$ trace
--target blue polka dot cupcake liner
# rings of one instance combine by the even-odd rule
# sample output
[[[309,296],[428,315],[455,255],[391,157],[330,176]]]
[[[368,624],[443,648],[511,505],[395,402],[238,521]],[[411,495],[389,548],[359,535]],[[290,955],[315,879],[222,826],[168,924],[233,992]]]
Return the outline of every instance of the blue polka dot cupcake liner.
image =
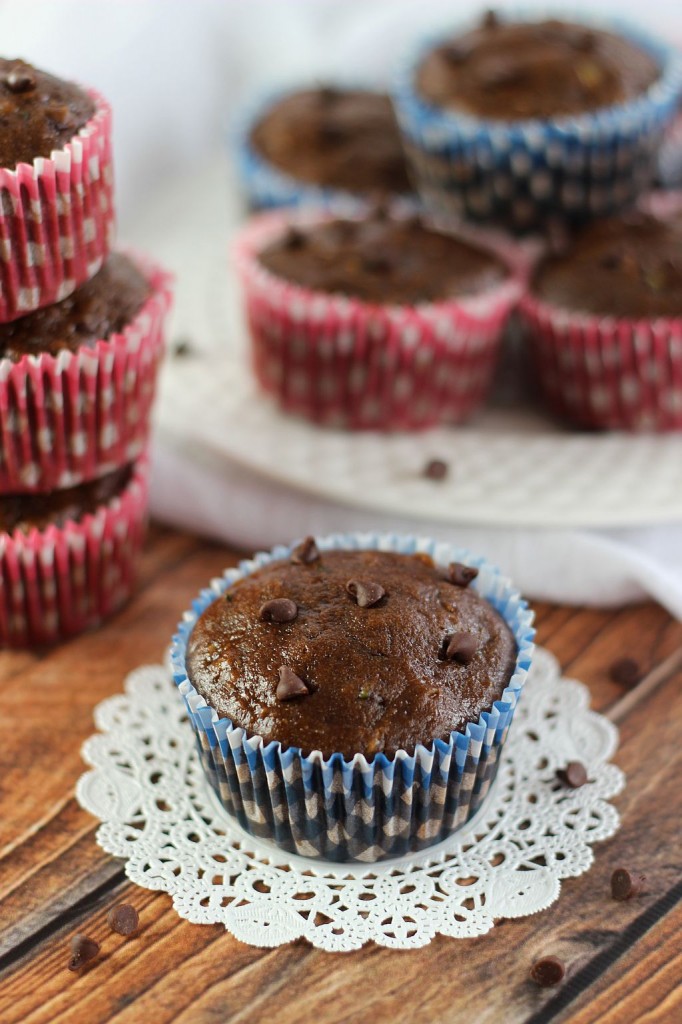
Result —
[[[272,90],[259,98],[244,109],[236,124],[230,140],[240,183],[250,209],[254,211],[285,207],[300,207],[304,206],[333,207],[339,212],[352,212],[369,197],[342,189],[326,187],[304,182],[279,169],[260,154],[252,142],[251,136],[253,128],[267,111],[284,98],[303,87],[299,85],[295,88]],[[392,197],[412,207],[416,201],[414,195],[406,194]],[[356,82],[346,83],[346,87],[367,88]]]
[[[587,113],[548,120],[532,119],[508,122],[488,120],[432,105],[417,93],[414,83],[415,71],[428,52],[443,41],[443,35],[420,42],[403,60],[394,78],[393,97],[412,175],[421,198],[435,215],[500,223],[515,231],[533,230],[552,220],[576,221],[609,214],[631,205],[650,185],[656,173],[659,149],[682,96],[682,54],[624,22],[605,23],[580,16],[578,20],[587,27],[601,28],[617,33],[653,55],[661,67],[661,76],[645,93],[631,101]],[[506,20],[538,20],[538,12],[504,12]]]
[[[248,833],[298,855],[340,862],[353,860],[372,862],[425,849],[455,832],[478,812],[495,778],[507,737],[531,664],[534,645],[533,613],[509,580],[485,560],[449,544],[408,536],[352,533],[317,539],[320,550],[380,550],[407,554],[425,553],[441,566],[457,560],[480,570],[471,586],[501,614],[517,641],[517,658],[514,672],[500,699],[461,730],[452,732],[447,740],[435,739],[410,753],[401,749],[391,756],[379,753],[369,760],[359,752],[350,761],[337,752],[326,758],[318,750],[310,753],[250,734],[213,710],[192,685],[185,670],[188,638],[202,612],[239,580],[272,561],[289,558],[293,546],[278,546],[230,569],[200,593],[178,627],[171,649],[172,672],[196,737],[199,760],[220,804]]]

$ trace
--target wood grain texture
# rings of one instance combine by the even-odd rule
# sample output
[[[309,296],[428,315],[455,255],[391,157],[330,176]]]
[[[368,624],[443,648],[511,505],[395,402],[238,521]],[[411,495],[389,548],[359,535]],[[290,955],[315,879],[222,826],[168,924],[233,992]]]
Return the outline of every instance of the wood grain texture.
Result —
[[[158,660],[179,614],[200,586],[236,557],[232,552],[166,531],[156,531],[145,558],[142,587],[131,605],[100,631],[42,655],[0,655],[0,684],[19,684],[25,693],[39,694],[29,712],[10,709],[0,724],[0,740],[9,780],[0,793],[0,826],[4,847],[0,854],[0,1019],[4,1024],[181,1022],[195,1024],[276,1018],[279,1024],[319,1019],[320,1024],[410,1021],[540,1024],[552,1020],[589,1024],[644,1020],[659,1024],[677,1019],[682,974],[679,831],[682,758],[678,724],[682,719],[682,627],[653,604],[608,613],[538,605],[539,640],[555,653],[565,670],[589,684],[594,705],[618,719],[622,740],[616,761],[628,773],[628,787],[616,802],[624,820],[620,833],[595,849],[595,864],[587,875],[566,881],[559,903],[536,917],[500,923],[489,935],[468,942],[438,938],[424,950],[397,952],[371,947],[346,955],[323,954],[302,943],[271,951],[244,946],[218,926],[193,926],[177,917],[167,895],[138,889],[123,879],[121,865],[104,854],[94,841],[95,822],[72,800],[73,786],[82,769],[79,745],[92,731],[92,706],[120,688],[125,673],[142,662]],[[621,863],[643,869],[650,879],[647,894],[625,905],[609,899],[609,873]],[[570,967],[566,981],[558,990],[539,991],[526,978],[532,959],[547,952],[561,956]],[[66,971],[69,937],[81,929],[102,942],[101,959],[80,977]],[[128,900],[141,910],[142,932],[128,941],[111,933],[104,922],[109,905]],[[608,677],[612,661],[624,654],[638,659],[646,678],[627,693]]]

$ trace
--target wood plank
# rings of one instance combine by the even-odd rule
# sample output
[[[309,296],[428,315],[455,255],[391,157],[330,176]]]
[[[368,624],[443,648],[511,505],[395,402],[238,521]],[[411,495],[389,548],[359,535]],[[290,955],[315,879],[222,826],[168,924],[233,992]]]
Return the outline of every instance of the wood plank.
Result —
[[[145,930],[139,938],[126,944],[108,941],[104,961],[81,978],[71,978],[64,968],[68,938],[78,927],[101,937],[104,910],[83,909],[26,952],[6,974],[2,991],[7,1004],[0,1016],[8,1024],[80,1020],[130,1022],[141,1020],[194,1022],[255,1019],[276,1007],[278,1024],[318,1018],[322,1024],[401,1020],[519,1022],[546,1020],[562,994],[537,990],[527,980],[527,970],[536,956],[555,952],[569,963],[569,980],[589,976],[588,966],[616,946],[621,935],[631,929],[637,947],[618,961],[623,977],[638,962],[640,941],[647,941],[647,914],[677,883],[680,867],[669,854],[678,838],[682,759],[677,724],[682,718],[682,676],[678,673],[658,682],[642,704],[632,703],[621,724],[622,744],[616,761],[629,773],[629,786],[617,802],[624,824],[615,838],[595,848],[595,865],[587,875],[566,881],[559,903],[533,918],[505,922],[480,939],[461,942],[438,938],[425,950],[398,953],[373,947],[343,956],[331,956],[298,944],[276,952],[251,950],[217,928],[193,927],[177,918],[166,895],[144,892],[126,883],[115,887],[108,899],[126,899],[142,907]],[[679,645],[680,628],[659,611],[648,606],[611,615],[584,611],[556,619],[549,645],[564,662],[589,681],[600,702],[613,704],[614,690],[605,673],[615,654],[631,654],[634,647],[651,662]],[[607,888],[612,867],[634,860],[650,877],[650,893],[628,904],[612,903]],[[627,1005],[630,1019],[637,1019],[639,984]],[[673,976],[678,964],[672,959],[665,978]],[[612,984],[619,989],[615,964]],[[579,1003],[582,989],[571,996]]]
[[[181,535],[164,533],[156,535],[143,560],[141,587],[131,604],[100,629],[24,664],[16,683],[19,692],[36,695],[40,698],[5,704],[0,725],[0,739],[5,767],[0,798],[0,950],[6,949],[43,926],[70,901],[76,902],[118,873],[112,862],[92,841],[93,819],[78,807],[73,798],[74,784],[84,768],[80,755],[81,744],[93,731],[92,708],[108,694],[120,692],[124,675],[141,663],[160,661],[176,620],[205,580],[219,571],[230,557],[224,550]]]

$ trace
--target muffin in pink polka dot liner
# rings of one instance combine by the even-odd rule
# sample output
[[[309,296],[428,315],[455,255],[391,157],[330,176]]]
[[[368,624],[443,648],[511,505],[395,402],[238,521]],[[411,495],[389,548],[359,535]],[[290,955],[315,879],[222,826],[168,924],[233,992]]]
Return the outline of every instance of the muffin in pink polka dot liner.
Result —
[[[570,424],[581,428],[639,431],[682,430],[682,194],[662,193],[646,198],[635,211],[584,227],[564,252],[548,256],[539,263],[529,289],[520,306],[534,368],[541,391],[551,411]]]
[[[332,210],[274,211],[253,217],[236,238],[234,253],[243,291],[254,372],[262,387],[283,409],[319,424],[348,429],[413,430],[444,422],[457,423],[468,419],[484,401],[491,383],[503,329],[523,289],[523,272],[512,268],[520,254],[515,244],[497,241],[493,251],[480,232],[448,235],[412,214],[381,208],[335,214]]]
[[[0,324],[0,493],[43,491],[77,485],[134,460],[145,450],[149,432],[149,420],[159,364],[164,350],[164,325],[171,301],[171,275],[142,255],[114,253],[92,279],[60,302],[7,324]]]
[[[0,647],[26,647],[57,642],[96,625],[119,608],[130,596],[136,579],[147,519],[148,471],[146,457],[87,484],[45,494],[0,495]]]

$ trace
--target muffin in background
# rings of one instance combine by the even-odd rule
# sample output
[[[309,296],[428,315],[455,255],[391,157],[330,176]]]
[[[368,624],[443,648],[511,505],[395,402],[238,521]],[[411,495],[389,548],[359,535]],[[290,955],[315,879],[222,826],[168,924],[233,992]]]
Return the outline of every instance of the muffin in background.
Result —
[[[658,215],[640,210],[584,226],[565,251],[546,257],[537,268],[529,290],[520,307],[529,342],[532,363],[549,408],[573,426],[591,429],[682,430],[682,196],[658,196]]]
[[[179,626],[172,647],[172,668],[198,739],[201,763],[223,806],[251,833],[301,855],[338,860],[373,861],[425,848],[451,834],[475,813],[488,793],[532,659],[532,614],[514,587],[487,563],[449,545],[407,537],[353,534],[306,540],[292,547],[279,547],[233,569],[201,593]]]
[[[137,574],[147,519],[148,468],[146,458],[87,483],[42,494],[0,494],[0,647],[27,647],[55,643],[94,626],[122,606],[130,596]]]
[[[0,408],[7,412],[0,419],[0,492],[44,491],[76,485],[135,460],[146,448],[158,367],[163,353],[165,320],[171,301],[171,275],[138,254],[113,253],[94,277],[56,304],[35,311],[22,318],[0,326]]]
[[[412,173],[421,198],[437,213],[503,224],[516,231],[530,231],[559,216],[569,221],[608,214],[632,204],[654,179],[658,149],[682,92],[682,55],[621,22],[614,25],[537,20],[537,14],[510,18],[489,13],[477,26],[421,44],[400,69],[394,84],[394,99]]]
[[[369,89],[327,85],[319,85],[278,94],[261,102],[242,130],[237,147],[238,166],[244,191],[253,209],[334,202],[350,204],[373,195],[406,196],[412,192],[400,136],[391,101],[387,95]]]
[[[508,316],[523,289],[519,275],[509,269],[517,250],[498,253],[482,244],[477,233],[459,236],[443,233],[413,214],[406,216],[382,207],[345,217],[322,211],[273,212],[253,218],[236,238],[235,257],[242,284],[255,373],[262,387],[277,400],[281,408],[320,424],[351,429],[416,429],[442,422],[461,422],[473,414],[485,398],[494,371],[499,342]]]
[[[15,319],[38,308],[63,299],[93,275],[105,259],[114,241],[113,173],[111,146],[111,111],[106,101],[92,89],[87,90],[43,72],[20,60],[0,59],[0,197],[0,323]]]

